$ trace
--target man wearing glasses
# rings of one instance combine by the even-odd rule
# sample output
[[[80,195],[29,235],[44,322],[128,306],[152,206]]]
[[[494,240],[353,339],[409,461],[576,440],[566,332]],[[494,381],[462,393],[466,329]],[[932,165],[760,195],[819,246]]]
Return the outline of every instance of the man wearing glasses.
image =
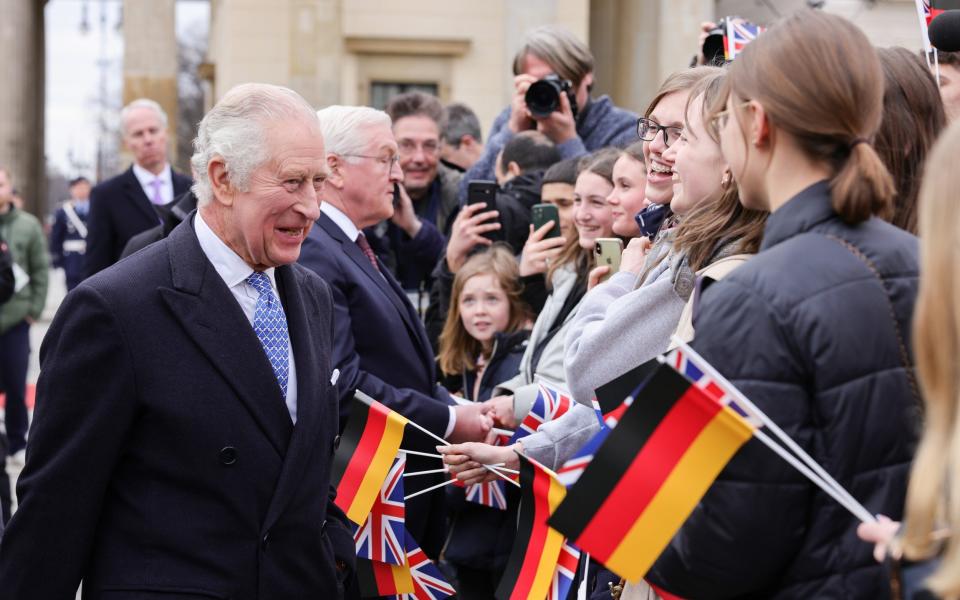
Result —
[[[402,179],[394,202],[396,209],[392,218],[365,232],[378,256],[385,261],[407,293],[416,296],[419,305],[420,292],[429,288],[430,274],[443,252],[448,224],[452,223],[451,215],[458,206],[457,193],[462,174],[440,164],[442,105],[436,97],[420,92],[411,92],[395,96],[385,109],[392,120],[392,128],[398,147]]]
[[[317,273],[331,286],[334,308],[332,339],[337,370],[336,382],[341,394],[340,428],[345,424],[354,390],[360,390],[437,435],[449,440],[482,441],[492,425],[484,404],[457,406],[447,390],[437,385],[436,361],[422,323],[394,276],[374,254],[364,230],[394,216],[393,186],[402,181],[401,159],[388,114],[368,107],[332,106],[319,111],[329,173],[322,195],[321,215],[302,246],[299,263]],[[406,526],[428,556],[438,558],[445,536],[443,492],[420,495],[406,502]],[[409,427],[403,443],[405,449],[435,454],[435,441]],[[442,482],[444,476],[437,474],[407,479],[404,484],[407,495]],[[406,468],[411,472],[438,468],[436,459],[409,456]],[[423,218],[421,229],[434,226]]]

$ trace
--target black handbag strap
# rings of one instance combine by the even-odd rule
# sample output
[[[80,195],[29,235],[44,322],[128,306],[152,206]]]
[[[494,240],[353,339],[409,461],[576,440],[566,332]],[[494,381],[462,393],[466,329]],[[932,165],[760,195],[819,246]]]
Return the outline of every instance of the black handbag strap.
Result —
[[[886,283],[876,266],[860,249],[848,241],[832,234],[821,234],[838,243],[863,263],[879,282],[886,298],[890,316],[898,342],[901,361],[909,382],[911,390],[918,407],[923,406],[914,367],[911,361],[903,332],[897,319],[893,301],[887,289]]]

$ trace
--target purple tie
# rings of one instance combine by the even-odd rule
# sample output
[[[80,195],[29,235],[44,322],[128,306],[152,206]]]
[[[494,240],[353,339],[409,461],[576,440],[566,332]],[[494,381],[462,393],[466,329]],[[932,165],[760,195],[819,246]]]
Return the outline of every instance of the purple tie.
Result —
[[[377,261],[376,256],[369,243],[366,239],[364,234],[360,233],[356,241],[361,250],[371,263],[374,268],[380,273],[380,268]]]
[[[153,189],[153,195],[151,199],[151,202],[156,205],[161,205],[165,204],[163,197],[161,193],[161,186],[163,185],[163,181],[158,178],[150,182],[150,184]]]

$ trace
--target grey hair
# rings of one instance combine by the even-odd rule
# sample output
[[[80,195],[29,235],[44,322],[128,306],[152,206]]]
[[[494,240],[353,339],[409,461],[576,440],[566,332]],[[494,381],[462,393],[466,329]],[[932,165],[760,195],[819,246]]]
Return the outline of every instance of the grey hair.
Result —
[[[353,106],[333,105],[317,111],[324,139],[327,154],[336,154],[341,156],[363,154],[367,149],[369,142],[366,130],[378,126],[384,126],[389,130],[393,124],[386,112],[363,106]]]
[[[296,91],[280,86],[257,83],[248,83],[236,86],[227,92],[219,102],[207,113],[199,124],[197,137],[194,141],[194,153],[190,160],[195,180],[192,190],[198,201],[198,206],[205,206],[212,198],[212,189],[207,170],[210,162],[217,157],[223,159],[232,185],[241,191],[247,191],[250,177],[255,170],[267,161],[269,149],[266,138],[271,123],[291,119],[309,120],[316,123],[316,116],[312,107]]]
[[[543,25],[527,31],[523,42],[514,59],[513,68],[515,76],[524,72],[526,55],[530,54],[546,62],[558,76],[571,81],[575,86],[579,86],[584,77],[594,71],[594,58],[588,46],[567,29],[558,25]]]
[[[161,123],[162,128],[166,129],[168,122],[168,116],[159,103],[153,100],[146,98],[141,98],[133,100],[122,109],[120,114],[121,124],[126,135],[126,124],[129,114],[134,110],[140,108],[144,108],[152,110],[156,113]]]
[[[478,142],[482,142],[482,136],[481,127],[477,116],[473,110],[464,104],[456,103],[448,105],[445,109],[441,135],[446,143],[456,148],[460,147],[460,141],[464,135],[470,135]]]

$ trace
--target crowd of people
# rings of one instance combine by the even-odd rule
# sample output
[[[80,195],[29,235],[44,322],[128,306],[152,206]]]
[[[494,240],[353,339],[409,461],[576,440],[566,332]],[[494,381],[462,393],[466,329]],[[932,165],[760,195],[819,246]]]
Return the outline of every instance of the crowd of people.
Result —
[[[24,394],[30,325],[41,313],[47,285],[46,242],[38,221],[12,205],[10,172],[0,168],[0,378],[6,397],[6,452],[25,465],[17,490],[19,507],[0,538],[0,595],[10,598],[72,599],[82,580],[84,598],[358,598],[353,527],[333,501],[330,467],[358,389],[446,441],[445,446],[409,427],[403,438],[408,470],[426,473],[406,480],[405,527],[466,599],[493,598],[515,543],[520,493],[506,486],[506,511],[466,501],[463,487],[418,494],[447,480],[433,453],[466,485],[493,481],[490,464],[519,469],[519,452],[556,471],[602,428],[592,403],[597,389],[685,341],[777,423],[880,521],[862,524],[758,442],[747,443],[728,464],[641,583],[627,583],[597,564],[579,574],[594,598],[651,598],[666,592],[685,598],[960,598],[960,395],[958,285],[960,123],[960,55],[940,53],[939,82],[922,56],[900,48],[874,48],[854,23],[822,12],[805,9],[772,26],[727,64],[694,66],[666,77],[640,115],[593,94],[594,61],[586,45],[560,26],[533,28],[513,60],[514,95],[485,138],[471,109],[416,91],[394,97],[384,111],[362,106],[312,107],[292,90],[265,84],[238,85],[215,104],[200,124],[190,178],[171,169],[166,154],[166,117],[158,103],[137,99],[121,112],[124,139],[135,161],[126,172],[94,187],[83,177],[71,182],[71,198],[57,213],[49,242],[53,265],[64,268],[70,290],[44,339],[34,418],[28,432]],[[528,415],[543,383],[574,398],[573,408],[512,445],[494,441]],[[559,81],[552,111],[531,105],[530,86]],[[623,250],[614,264],[597,261],[607,242]]]

